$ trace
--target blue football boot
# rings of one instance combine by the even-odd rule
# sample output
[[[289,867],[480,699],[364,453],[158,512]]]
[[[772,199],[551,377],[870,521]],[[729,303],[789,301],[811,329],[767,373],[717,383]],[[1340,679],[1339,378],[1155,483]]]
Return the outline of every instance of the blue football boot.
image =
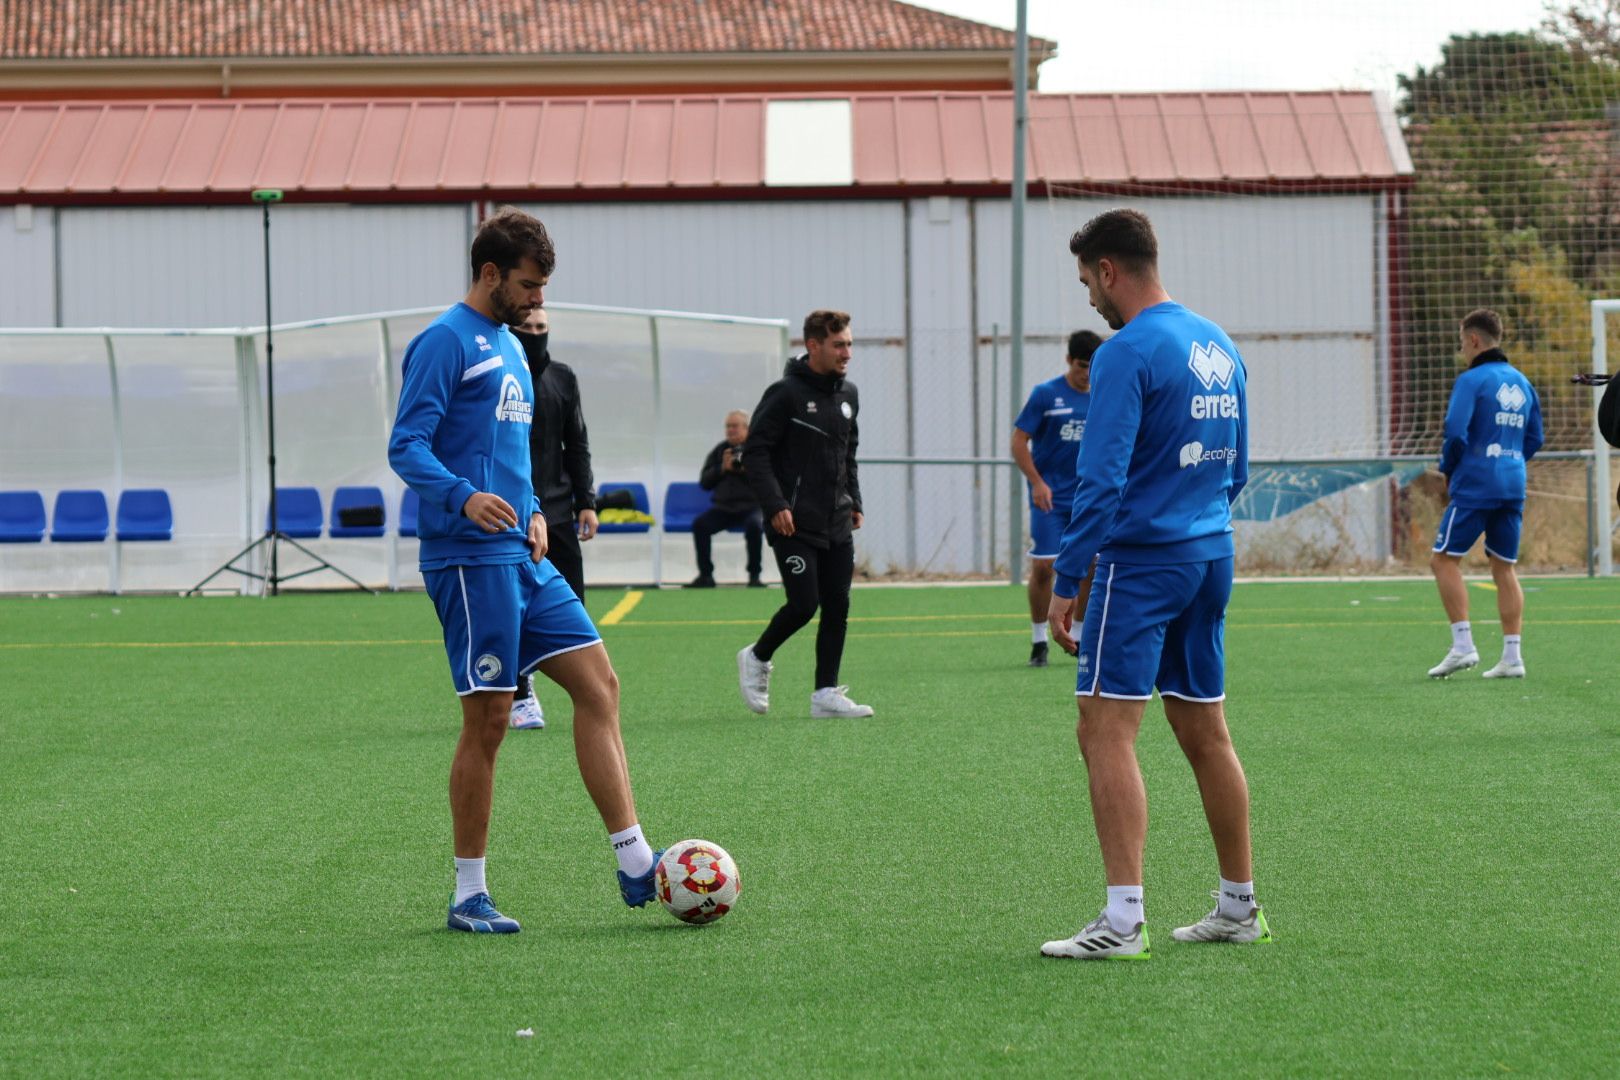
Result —
[[[654,851],[652,864],[644,875],[632,878],[621,871],[616,871],[622,898],[627,905],[634,908],[641,908],[656,897],[656,875],[657,867],[664,853],[663,849]]]
[[[478,893],[459,904],[452,903],[448,913],[447,924],[450,929],[478,933],[518,933],[521,928],[518,922],[501,914],[494,906],[488,893]]]

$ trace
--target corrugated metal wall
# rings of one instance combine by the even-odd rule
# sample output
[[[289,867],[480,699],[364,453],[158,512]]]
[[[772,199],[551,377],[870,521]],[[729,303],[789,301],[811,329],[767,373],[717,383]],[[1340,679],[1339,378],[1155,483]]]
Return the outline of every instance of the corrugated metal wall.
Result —
[[[556,301],[799,319],[813,307],[844,308],[854,315],[858,346],[852,372],[863,398],[862,452],[867,456],[1005,456],[1010,419],[1030,386],[1061,371],[1064,335],[1076,328],[1106,329],[1087,304],[1066,245],[1071,231],[1116,200],[1032,199],[1026,257],[1028,343],[1022,387],[1008,385],[1009,349],[987,344],[993,325],[1009,328],[1010,208],[1005,199],[865,201],[530,205],[554,233],[560,258],[548,296]],[[1378,424],[1380,376],[1376,195],[1325,197],[1214,197],[1138,200],[1160,232],[1163,278],[1174,296],[1231,331],[1250,366],[1254,455],[1279,457],[1365,443]],[[263,319],[261,221],[255,208],[63,208],[56,239],[50,210],[35,210],[31,230],[17,230],[14,210],[0,208],[0,323],[50,325],[58,307],[67,326],[210,326],[255,324]],[[453,302],[465,289],[470,206],[282,206],[272,210],[277,322]],[[1005,557],[1006,474],[985,469],[872,466],[864,474],[870,519],[860,549],[869,569],[986,570]],[[725,387],[714,418],[717,439],[725,409],[752,406],[762,387]]]

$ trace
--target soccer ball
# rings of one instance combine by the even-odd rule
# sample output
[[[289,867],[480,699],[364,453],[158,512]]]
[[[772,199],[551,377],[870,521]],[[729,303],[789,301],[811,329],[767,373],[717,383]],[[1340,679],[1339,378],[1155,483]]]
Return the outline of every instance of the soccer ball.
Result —
[[[667,848],[656,867],[657,894],[664,907],[678,919],[688,923],[703,924],[718,920],[734,907],[740,892],[741,882],[735,862],[723,848],[706,840],[689,838]]]

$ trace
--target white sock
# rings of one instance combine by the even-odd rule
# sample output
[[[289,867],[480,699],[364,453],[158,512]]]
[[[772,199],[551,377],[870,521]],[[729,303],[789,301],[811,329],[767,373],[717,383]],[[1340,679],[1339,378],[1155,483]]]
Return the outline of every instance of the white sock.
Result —
[[[456,870],[456,886],[454,903],[459,904],[471,897],[488,891],[485,882],[485,858],[465,859],[459,857],[454,859]]]
[[[1138,924],[1145,921],[1143,902],[1143,887],[1139,885],[1129,886],[1108,885],[1107,890],[1107,905],[1105,912],[1108,922],[1113,929],[1121,933],[1132,933]]]
[[[639,823],[624,830],[610,834],[610,840],[621,871],[632,878],[646,874],[653,864],[652,851],[645,839]]]
[[[1458,622],[1452,623],[1451,628],[1453,640],[1452,651],[1460,653],[1475,651],[1471,630],[1471,624],[1465,620]]]
[[[1521,635],[1504,635],[1503,642],[1503,652],[1502,659],[1504,663],[1513,664],[1522,663],[1521,650]]]
[[[1253,881],[1240,883],[1228,881],[1222,877],[1219,881],[1219,895],[1218,912],[1223,917],[1240,921],[1247,919],[1251,910],[1258,906],[1255,902]]]
[[[1031,627],[1031,639],[1034,644],[1048,643],[1048,625],[1046,621],[1041,622],[1032,622]]]

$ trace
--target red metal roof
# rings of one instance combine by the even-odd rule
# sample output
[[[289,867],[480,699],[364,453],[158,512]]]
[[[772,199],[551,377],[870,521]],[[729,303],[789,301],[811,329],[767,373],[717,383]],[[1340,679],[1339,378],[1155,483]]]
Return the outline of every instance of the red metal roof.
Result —
[[[76,0],[8,0],[0,6],[0,59],[399,57],[507,55],[799,52],[1012,51],[1014,32],[891,0],[554,0],[257,0]],[[1031,38],[1032,54],[1051,53],[1052,42]]]
[[[234,201],[252,187],[278,187],[310,199],[485,197],[493,195],[694,192],[764,188],[768,95],[714,97],[316,100],[197,102],[0,103],[0,199],[7,201]],[[1401,182],[1411,169],[1391,116],[1369,92],[1046,95],[1031,96],[1029,181],[1090,186],[1387,185]],[[1005,93],[854,94],[851,100],[853,185],[844,190],[1001,188],[1011,182],[1012,97]]]

